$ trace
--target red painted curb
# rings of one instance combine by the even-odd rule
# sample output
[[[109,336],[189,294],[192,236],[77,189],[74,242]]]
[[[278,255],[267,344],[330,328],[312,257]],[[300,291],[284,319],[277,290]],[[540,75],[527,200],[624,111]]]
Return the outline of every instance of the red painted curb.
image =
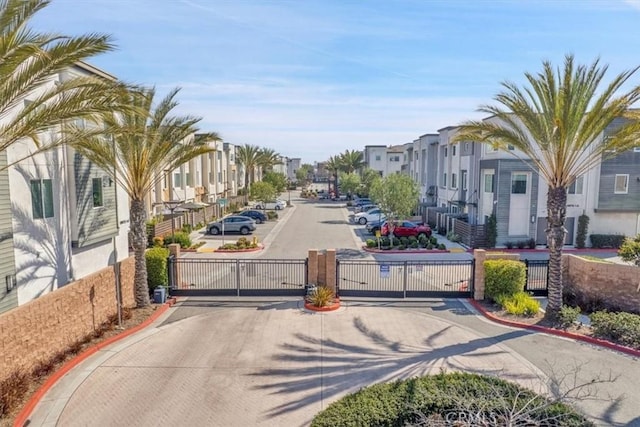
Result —
[[[472,299],[468,299],[469,303],[477,310],[488,319],[507,326],[517,327],[572,339],[600,346],[636,357],[640,357],[640,351],[604,340],[587,336],[576,334],[566,331],[549,328],[537,325],[531,325],[509,320],[506,320],[493,315],[485,310],[479,303]]]
[[[14,421],[14,427],[23,427],[27,425],[28,419],[31,414],[41,399],[65,374],[102,348],[129,336],[151,324],[172,305],[176,303],[176,298],[169,298],[166,303],[160,307],[146,320],[135,327],[122,331],[121,333],[111,337],[87,349],[64,364],[60,369],[53,373],[31,397]]]
[[[432,249],[430,250],[425,249],[419,250],[414,249],[396,250],[384,250],[365,247],[367,246],[362,246],[362,249],[367,252],[374,253],[389,253],[393,254],[404,253],[448,253],[451,251],[447,249],[445,250]]]
[[[327,312],[334,311],[340,308],[340,300],[336,298],[333,305],[329,306],[321,307],[317,307],[309,303],[305,302],[304,304],[305,308],[312,311],[321,312]]]

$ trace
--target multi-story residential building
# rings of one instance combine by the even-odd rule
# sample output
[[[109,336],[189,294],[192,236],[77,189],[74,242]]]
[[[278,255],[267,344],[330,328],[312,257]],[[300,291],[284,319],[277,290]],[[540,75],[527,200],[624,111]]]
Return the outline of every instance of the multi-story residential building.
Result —
[[[302,158],[286,158],[286,175],[289,181],[296,181],[297,179],[296,172],[301,168],[302,162]]]
[[[107,174],[69,147],[62,146],[19,162],[34,148],[26,141],[12,146],[0,154],[0,165],[17,163],[0,173],[0,227],[3,237],[0,246],[3,256],[0,262],[0,275],[5,282],[0,288],[0,312],[29,301],[112,264],[128,257],[129,206],[128,197]],[[116,78],[88,64],[78,63],[74,68],[47,82],[43,88],[72,77],[89,75],[107,79]],[[53,138],[60,129],[52,129],[49,135],[42,135],[42,139]],[[76,124],[81,127],[87,124],[79,119]]]
[[[396,173],[401,173],[404,162],[405,154],[405,145],[388,146],[380,145],[367,145],[364,149],[364,158],[365,166],[379,172],[382,177]]]

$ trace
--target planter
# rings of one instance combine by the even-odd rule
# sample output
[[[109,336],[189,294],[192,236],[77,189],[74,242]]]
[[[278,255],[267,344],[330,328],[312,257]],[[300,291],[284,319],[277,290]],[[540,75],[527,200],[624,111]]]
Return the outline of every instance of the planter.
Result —
[[[311,310],[309,311],[323,312],[327,312],[334,311],[340,308],[340,300],[339,298],[335,298],[333,304],[328,306],[320,307],[315,306],[311,303],[305,301],[304,305],[306,309]]]

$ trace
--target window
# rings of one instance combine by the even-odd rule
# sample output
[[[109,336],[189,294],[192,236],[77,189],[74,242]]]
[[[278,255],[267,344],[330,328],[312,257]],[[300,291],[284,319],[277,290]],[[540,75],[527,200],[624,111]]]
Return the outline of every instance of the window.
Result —
[[[376,161],[380,161],[381,160],[381,156],[380,155],[376,155],[375,158]]]
[[[452,148],[452,156],[456,156],[456,145],[453,145]]]
[[[640,153],[640,146],[635,147],[633,148],[633,152],[638,153]]]
[[[443,175],[443,181],[442,186],[446,187],[447,183],[447,175],[445,172]]]
[[[180,187],[182,186],[181,179],[181,175],[179,172],[175,172],[177,173],[174,173],[174,187]]]
[[[527,174],[512,174],[512,189],[511,194],[526,194],[527,186]]]
[[[217,159],[220,160],[222,159],[222,153],[221,151],[217,151]]]
[[[580,175],[568,188],[568,194],[582,194],[583,192],[583,185],[584,177]]]
[[[389,161],[394,162],[399,162],[400,160],[400,156],[398,155],[394,156],[391,156],[389,159]]]
[[[189,186],[193,186],[192,177],[190,172],[186,172],[186,185]]]
[[[218,183],[222,182],[222,172],[218,172]]]
[[[464,170],[461,176],[461,184],[462,190],[467,190],[467,174]]]
[[[494,191],[494,174],[485,174],[484,177],[484,192],[487,193],[493,193]]]
[[[419,156],[418,158],[418,152],[415,152],[415,157],[414,155],[415,160],[418,160]]]
[[[444,147],[444,157],[447,157],[448,153],[448,147]]]
[[[457,174],[453,173],[452,172],[451,179],[451,188],[457,188]]]
[[[508,150],[511,151],[515,150],[515,147],[513,145],[509,144],[507,147]]]
[[[103,182],[102,178],[92,178],[92,194],[93,206],[94,208],[103,206],[103,194],[102,190],[103,186]]]
[[[54,216],[52,182],[50,179],[44,179],[42,180],[31,180],[30,182],[32,203],[32,210],[33,218],[36,219],[49,218]]]
[[[628,183],[629,175],[627,174],[616,174],[615,177],[615,182],[614,193],[617,194],[627,194],[628,192]]]

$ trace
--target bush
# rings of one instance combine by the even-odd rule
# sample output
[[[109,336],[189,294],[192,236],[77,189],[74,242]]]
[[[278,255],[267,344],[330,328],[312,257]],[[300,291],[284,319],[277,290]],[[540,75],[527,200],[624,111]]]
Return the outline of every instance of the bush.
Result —
[[[164,245],[164,238],[162,237],[154,237],[153,240],[153,247],[163,247]]]
[[[437,247],[440,250],[446,250],[446,246],[445,245],[441,243],[442,244],[438,244]]]
[[[449,231],[446,236],[447,239],[452,242],[460,242],[461,240],[460,236],[453,232],[454,231]]]
[[[585,214],[581,214],[578,219],[578,224],[576,238],[576,248],[580,249],[585,248],[586,244],[586,238],[588,230],[589,220],[589,216]]]
[[[266,213],[268,221],[269,220],[274,220],[278,218],[278,214],[274,211],[267,211]]]
[[[335,297],[333,290],[329,287],[325,286],[319,286],[306,297],[307,302],[311,304],[316,307],[324,307],[333,304]]]
[[[184,224],[181,229],[183,233],[190,234],[193,230],[193,226],[190,224]]]
[[[377,246],[377,244],[375,240],[373,239],[368,239],[367,238],[366,243],[367,248],[372,248]]]
[[[389,247],[390,245],[390,240],[388,236],[382,236],[380,239],[380,245],[383,247]]]
[[[438,243],[438,241],[436,237],[435,236],[431,236],[430,238],[429,236],[429,242],[433,245],[437,245]]]
[[[517,241],[516,243],[516,247],[519,249],[524,249],[527,245],[528,242],[525,240],[521,240],[523,241]]]
[[[535,249],[536,247],[536,240],[534,238],[530,238],[527,242],[527,245],[529,249]]]
[[[633,238],[629,238],[625,239],[618,252],[618,254],[621,258],[623,260],[627,262],[633,262],[636,266],[640,266],[640,234]]]
[[[508,249],[512,249],[514,247],[514,243],[509,241],[507,242],[505,242],[505,247]]]
[[[418,239],[419,244],[424,247],[425,246],[429,243],[429,238],[425,235],[420,235],[420,237]]]
[[[640,349],[640,315],[623,312],[617,313],[612,313],[605,311],[599,311],[590,315],[591,324],[594,336],[612,341],[636,349]]]
[[[418,241],[413,241],[415,242],[411,242],[409,245],[410,248],[415,249],[419,247],[419,245]]]
[[[145,254],[147,271],[147,279],[149,290],[152,291],[158,286],[168,287],[167,260],[169,254],[169,250],[161,247],[153,247],[155,248],[148,249]]]
[[[590,234],[591,246],[594,248],[620,248],[624,241],[626,237],[625,235],[615,234]]]
[[[426,246],[427,251],[428,250],[432,250],[434,249],[434,245],[432,243],[428,243]]]
[[[165,245],[170,245],[168,244],[176,243],[180,244],[181,248],[189,248],[192,243],[190,238],[188,234],[183,232],[175,232],[173,236],[171,235],[164,236],[164,241]]]
[[[497,238],[497,219],[495,214],[493,214],[487,219],[486,226],[486,233],[487,245],[489,248],[493,248],[496,246]]]
[[[366,387],[331,404],[315,416],[311,423],[311,427],[357,426],[455,425],[473,425],[466,423],[445,422],[445,417],[452,414],[465,416],[465,422],[470,419],[491,420],[497,414],[509,414],[513,425],[534,425],[591,426],[594,425],[568,405],[558,402],[552,402],[517,384],[508,382],[499,378],[467,373],[454,372],[414,378],[387,383],[381,383]],[[476,425],[503,425],[495,420],[492,424],[480,423]],[[468,410],[461,413],[462,408]]]
[[[519,316],[533,316],[540,310],[540,303],[532,297],[527,292],[518,292],[512,295],[498,295],[495,299],[496,301],[507,313]]]
[[[572,307],[567,305],[563,305],[560,311],[557,319],[559,327],[566,329],[576,323],[581,312],[580,307]]]
[[[418,237],[414,236],[409,236],[407,240],[409,245],[412,245],[414,243],[418,243]],[[423,235],[422,235],[419,237],[427,237]]]
[[[400,244],[400,245],[407,246],[408,244],[408,238],[403,236],[398,239]]]
[[[484,262],[485,274],[485,295],[494,300],[500,296],[511,296],[523,291],[526,283],[526,268],[523,262],[511,260],[497,259],[499,260],[487,260]]]

